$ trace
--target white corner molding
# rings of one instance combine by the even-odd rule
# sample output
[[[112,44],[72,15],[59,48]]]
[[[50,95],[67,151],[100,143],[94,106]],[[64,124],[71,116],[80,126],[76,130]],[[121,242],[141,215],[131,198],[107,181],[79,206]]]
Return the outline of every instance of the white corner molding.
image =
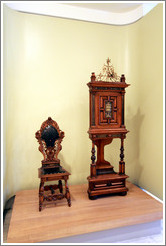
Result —
[[[87,21],[106,24],[119,25],[123,25],[130,24],[140,19],[154,7],[159,3],[157,2],[148,2],[142,3],[134,9],[130,11],[117,13],[113,12],[79,7],[77,6],[69,5],[71,2],[74,3],[73,1],[63,1],[63,5],[61,1],[3,1],[3,3],[14,10],[22,12],[29,13],[44,15],[66,18],[78,20]],[[107,1],[102,1],[103,5],[105,3],[110,3]],[[83,3],[88,2],[86,1],[80,1]],[[93,1],[89,1],[91,3]]]

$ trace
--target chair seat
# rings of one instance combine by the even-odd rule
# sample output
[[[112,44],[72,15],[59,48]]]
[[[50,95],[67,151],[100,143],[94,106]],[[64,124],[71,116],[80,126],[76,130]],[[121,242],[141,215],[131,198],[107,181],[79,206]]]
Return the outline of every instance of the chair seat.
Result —
[[[42,169],[42,173],[43,175],[50,174],[64,173],[65,173],[65,170],[62,169],[62,167],[57,167],[59,168],[55,167],[53,168],[44,168]]]
[[[72,175],[70,173],[63,168],[62,168],[61,172],[54,172],[56,173],[49,171],[49,173],[45,173],[44,169],[41,167],[39,168],[38,169],[38,177],[41,178],[56,178],[57,176],[57,179],[64,179],[65,175],[66,176]]]

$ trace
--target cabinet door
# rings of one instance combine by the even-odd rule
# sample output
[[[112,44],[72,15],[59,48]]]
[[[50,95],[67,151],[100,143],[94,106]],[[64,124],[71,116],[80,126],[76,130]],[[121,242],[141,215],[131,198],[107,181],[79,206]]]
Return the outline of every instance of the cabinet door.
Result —
[[[122,114],[121,105],[122,105],[121,100],[121,95],[120,93],[112,92],[99,92],[96,96],[96,103],[97,105],[96,110],[96,114],[98,125],[98,126],[103,128],[109,125],[110,127],[114,128],[120,127],[121,123],[121,112]]]

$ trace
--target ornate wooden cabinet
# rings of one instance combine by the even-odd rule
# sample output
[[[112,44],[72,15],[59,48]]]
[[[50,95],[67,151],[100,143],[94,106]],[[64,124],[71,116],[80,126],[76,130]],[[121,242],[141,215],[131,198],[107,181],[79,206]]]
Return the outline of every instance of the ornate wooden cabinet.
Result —
[[[108,57],[107,63],[103,68],[103,73],[100,73],[96,78],[95,73],[92,73],[91,80],[88,84],[90,95],[90,118],[89,137],[92,141],[92,153],[91,160],[90,175],[88,178],[89,186],[88,190],[89,198],[92,199],[96,198],[98,195],[116,193],[123,195],[127,195],[126,178],[129,178],[125,173],[124,150],[124,140],[128,131],[125,126],[124,112],[125,94],[125,88],[129,86],[125,81],[125,77],[123,74],[120,78],[114,71],[114,67],[110,64],[110,60]],[[120,138],[121,142],[120,151],[119,172],[115,172],[113,166],[109,162],[104,159],[104,146],[111,143],[114,138]],[[97,146],[97,162],[95,155],[95,146]]]

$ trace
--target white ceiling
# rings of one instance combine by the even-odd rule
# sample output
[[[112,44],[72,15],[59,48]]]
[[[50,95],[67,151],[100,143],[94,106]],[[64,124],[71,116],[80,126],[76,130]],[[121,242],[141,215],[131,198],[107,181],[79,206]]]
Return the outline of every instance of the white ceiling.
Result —
[[[99,10],[108,12],[121,13],[128,12],[137,8],[141,6],[143,3],[111,3],[101,3],[101,0],[100,2],[88,3],[62,3],[64,4],[77,7],[86,8],[93,10]]]
[[[9,7],[17,11],[36,14],[52,16],[80,20],[94,22],[107,24],[120,25],[124,25],[132,23],[140,19],[153,8],[157,5],[159,1],[141,1],[137,3],[133,1],[128,2],[122,1],[124,2],[113,3],[113,1],[88,1],[45,1],[7,1],[2,4],[6,4]]]

